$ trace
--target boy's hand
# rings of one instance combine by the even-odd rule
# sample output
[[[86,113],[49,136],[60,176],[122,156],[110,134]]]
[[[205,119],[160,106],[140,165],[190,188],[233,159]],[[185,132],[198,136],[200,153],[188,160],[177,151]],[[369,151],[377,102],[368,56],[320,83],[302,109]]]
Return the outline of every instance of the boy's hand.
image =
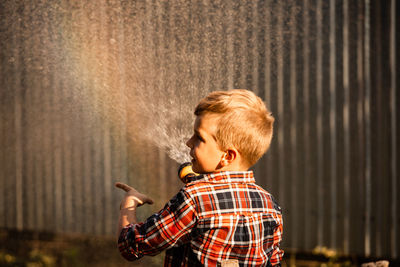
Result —
[[[153,204],[154,201],[146,195],[142,194],[132,187],[123,183],[117,182],[115,185],[116,187],[121,189],[125,191],[127,193],[126,194],[120,205],[120,209],[130,208],[134,208],[138,206],[140,206],[146,203],[149,204]]]

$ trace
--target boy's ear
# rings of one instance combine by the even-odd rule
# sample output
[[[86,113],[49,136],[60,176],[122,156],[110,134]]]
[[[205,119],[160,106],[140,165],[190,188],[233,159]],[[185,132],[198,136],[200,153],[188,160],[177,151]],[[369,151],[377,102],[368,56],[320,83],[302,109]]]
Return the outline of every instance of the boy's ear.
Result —
[[[228,149],[224,154],[222,159],[221,162],[223,166],[226,166],[230,164],[236,159],[238,155],[238,151],[237,151],[234,149]]]

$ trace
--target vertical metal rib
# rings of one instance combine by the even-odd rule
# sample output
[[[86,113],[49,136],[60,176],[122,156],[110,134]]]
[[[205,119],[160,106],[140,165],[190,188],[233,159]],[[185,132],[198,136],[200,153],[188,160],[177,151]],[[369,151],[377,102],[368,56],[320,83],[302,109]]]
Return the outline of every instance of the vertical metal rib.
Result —
[[[117,42],[117,60],[119,75],[120,75],[118,92],[119,96],[119,102],[118,104],[121,108],[119,116],[119,143],[120,161],[118,165],[116,165],[121,167],[116,169],[118,174],[117,178],[122,180],[123,182],[127,182],[128,174],[128,153],[127,149],[128,145],[127,134],[127,102],[125,93],[127,89],[126,59],[125,58],[126,53],[125,48],[125,36],[124,32],[125,12],[119,1],[118,3],[118,13],[123,15],[117,17],[117,36],[116,34]]]
[[[167,176],[167,165],[166,161],[167,161],[166,155],[164,151],[160,149],[158,155],[159,162],[158,162],[160,177],[159,176],[160,182],[160,188],[168,188],[168,178],[172,178]],[[163,14],[162,4],[158,0],[155,4],[155,12],[154,16],[156,17],[156,25],[159,26],[155,29],[160,28],[163,22],[162,18]],[[158,31],[156,30],[154,38],[158,39],[154,40],[156,52],[157,54],[161,54],[159,51],[163,44],[164,38],[163,31],[160,30]],[[165,86],[164,81],[165,83],[165,78],[162,72],[157,78],[157,82],[159,85],[158,91],[162,91]],[[162,190],[160,197],[163,199],[167,199],[167,190]],[[158,56],[156,57],[157,65],[163,65],[165,64],[161,58]],[[162,101],[161,99],[158,101]]]
[[[365,141],[364,118],[364,93],[365,89],[364,70],[364,30],[364,17],[358,15],[357,22],[357,37],[357,78],[358,88],[357,99],[357,125],[359,138],[357,144],[358,150],[355,152],[359,155],[364,155],[365,146],[364,145]],[[360,237],[355,236],[351,239],[354,240],[354,245],[351,245],[355,251],[363,252],[364,248],[364,232],[365,220],[363,220],[364,212],[364,206],[365,202],[363,193],[365,188],[364,165],[364,157],[360,156],[357,160],[357,165],[360,166],[357,173],[357,179],[356,179],[358,187],[357,194],[353,197],[361,208],[354,209],[355,219],[360,226],[356,231]],[[357,13],[363,14],[365,10],[363,3],[365,2],[357,2]]]
[[[246,74],[248,70],[246,67],[248,54],[247,52],[247,48],[249,41],[247,38],[246,33],[248,25],[247,23],[243,23],[246,19],[246,11],[244,3],[238,1],[238,8],[233,8],[236,10],[235,31],[235,53],[234,57],[235,59],[234,63],[235,75],[234,86],[237,88],[246,88],[245,81],[246,83]],[[244,41],[238,42],[237,40],[239,39]]]
[[[0,87],[4,89],[0,91],[0,147],[2,148],[0,151],[0,227],[5,227],[7,214],[6,213],[6,191],[7,193],[6,186],[6,148],[6,131],[4,126],[6,123],[6,118],[8,117],[6,114],[6,103],[8,96],[8,86],[6,82],[5,74],[7,73],[6,55],[8,50],[7,47],[2,44],[0,39],[0,44],[2,49],[0,51]],[[8,15],[4,16],[3,23],[7,24],[9,15],[9,12],[4,3],[0,3],[0,7],[3,12]],[[0,23],[1,26],[1,20]]]
[[[350,81],[349,54],[350,47],[349,46],[349,5],[347,1],[343,1],[343,86],[344,92],[343,115],[344,143],[344,157],[343,161],[344,167],[344,193],[343,191],[344,197],[344,212],[343,210],[344,215],[343,238],[344,236],[343,245],[343,250],[345,254],[349,253],[350,224],[350,155],[350,90],[349,85]]]
[[[110,120],[105,119],[103,123],[104,127],[103,134],[103,143],[102,141],[103,149],[102,162],[104,167],[103,172],[103,181],[104,195],[102,199],[103,209],[101,209],[101,218],[103,218],[103,226],[100,233],[110,232],[113,226],[113,219],[110,215],[112,212],[112,207],[111,196],[113,187],[111,181],[112,177],[111,154],[112,153],[111,138],[112,131],[111,130],[112,125]],[[108,30],[113,28],[114,25],[109,23],[110,18],[107,14],[106,9],[110,9],[106,2],[100,6],[100,21],[101,35],[100,37],[105,54],[106,63],[108,63],[112,66],[116,66],[112,55],[110,38]],[[107,86],[111,87],[115,86],[112,79],[113,73],[110,72],[110,68],[105,64],[102,65],[103,71]],[[104,107],[104,112],[112,112],[108,107]],[[110,90],[109,88],[105,88],[106,91]],[[115,117],[112,121],[116,121]],[[112,90],[110,93],[113,94]]]
[[[292,164],[290,165],[291,170],[290,174],[291,180],[291,189],[290,187],[291,198],[290,209],[292,210],[292,224],[291,222],[292,230],[292,247],[298,248],[299,233],[298,228],[298,224],[293,222],[298,222],[300,217],[299,214],[299,206],[297,200],[298,193],[299,188],[297,182],[299,178],[298,173],[297,157],[297,153],[296,153],[298,145],[297,136],[297,114],[298,112],[296,103],[297,101],[297,90],[296,86],[297,78],[297,68],[296,59],[297,55],[296,46],[296,31],[297,23],[295,23],[296,17],[296,6],[291,7],[290,15],[292,19],[290,27],[291,36],[290,41],[290,87],[290,107],[291,118],[290,125],[290,143],[291,149],[290,160]]]
[[[329,85],[330,97],[329,124],[331,136],[330,137],[331,168],[330,179],[330,200],[331,204],[330,217],[330,248],[336,248],[336,239],[338,235],[336,234],[337,216],[336,218],[337,208],[337,202],[336,178],[337,174],[336,149],[337,144],[336,123],[336,54],[336,10],[335,6],[336,2],[335,0],[330,0],[330,31],[329,35],[330,51],[329,67],[330,73]]]
[[[35,189],[35,197],[32,204],[35,206],[35,230],[44,230],[46,226],[46,209],[49,209],[46,206],[45,190],[47,182],[45,172],[45,158],[47,154],[45,150],[45,140],[49,137],[43,134],[47,132],[43,130],[44,123],[40,123],[40,127],[36,124],[32,140],[34,143],[33,155],[34,173],[32,174],[34,181],[32,185]],[[32,84],[33,93],[32,98],[33,105],[35,109],[37,117],[45,117],[46,112],[45,111],[46,105],[42,102],[46,102],[46,98],[42,99],[48,86],[49,81],[47,76],[44,80],[38,81]],[[40,46],[40,41],[44,38],[48,38],[48,36],[35,36],[35,43]],[[45,61],[37,62],[45,67],[47,56],[42,59]],[[51,20],[50,15],[47,15],[47,19],[46,23],[50,24]],[[37,51],[35,46],[33,50]],[[45,74],[49,76],[48,73]]]
[[[391,80],[390,103],[391,125],[391,191],[391,231],[390,229],[391,235],[390,245],[391,247],[391,255],[394,259],[398,257],[398,252],[397,245],[398,247],[397,234],[398,230],[397,215],[398,195],[397,188],[397,166],[397,120],[396,91],[397,87],[396,64],[397,53],[396,46],[396,27],[398,26],[396,23],[396,0],[391,0],[390,28],[390,60]]]
[[[205,16],[203,21],[202,23],[204,26],[204,35],[203,39],[204,53],[204,59],[207,59],[204,63],[206,68],[205,67],[206,70],[204,74],[203,79],[204,88],[208,91],[216,90],[215,89],[215,84],[212,84],[212,80],[211,77],[210,72],[214,72],[212,68],[217,66],[212,66],[212,58],[213,60],[212,51],[211,36],[208,35],[210,34],[207,30],[210,24],[210,16]],[[208,7],[209,8],[211,3],[207,0],[202,0],[202,7],[205,13],[209,13]],[[176,26],[179,28],[180,24]]]
[[[35,229],[34,220],[34,214],[35,209],[34,202],[34,198],[36,187],[33,186],[34,182],[33,170],[34,144],[32,141],[34,138],[34,130],[35,126],[31,122],[36,119],[34,115],[35,109],[34,103],[32,103],[34,90],[26,90],[24,100],[23,109],[30,112],[24,112],[24,122],[22,125],[24,133],[29,133],[29,136],[24,134],[22,138],[24,139],[23,151],[24,155],[23,184],[23,193],[24,197],[23,202],[23,206],[24,228]],[[24,64],[25,69],[39,69],[39,64],[35,54],[38,50],[38,45],[40,40],[38,34],[33,34],[32,37],[25,41],[25,54],[24,58],[30,58],[34,59],[28,64]],[[28,3],[24,10],[24,16],[26,20],[27,27],[29,31],[34,32],[32,28],[33,23],[32,19],[35,15],[31,7]],[[25,79],[32,88],[37,88],[41,85],[37,81],[38,79],[36,75],[32,75],[32,71],[25,71],[27,77]],[[28,191],[27,185],[31,185]]]
[[[5,223],[1,226],[10,227],[16,223],[12,221],[12,213],[14,210],[12,203],[16,203],[14,199],[15,195],[6,192],[10,192],[13,181],[6,179],[14,173],[14,169],[11,170],[14,157],[10,160],[10,155],[12,155],[14,148],[11,144],[12,142],[10,134],[11,130],[9,129],[14,129],[14,121],[12,116],[14,102],[14,95],[10,92],[15,92],[13,82],[9,83],[5,80],[7,90],[2,90],[3,93],[6,93],[6,100],[13,103],[7,110],[6,110],[7,106],[2,107],[5,111],[10,111],[1,114],[3,118],[2,122],[4,125],[2,132],[5,136],[3,141],[6,149],[3,150],[5,160],[2,162],[3,180],[3,185],[2,190],[4,190],[4,216],[0,219]],[[6,74],[10,75],[9,79],[13,78],[16,61],[14,49],[15,49],[16,37],[13,33],[10,42],[12,45],[3,50],[2,53],[9,54],[8,62],[12,64],[4,64],[3,66]],[[14,25],[10,24],[12,20],[11,17],[14,17],[15,10],[14,6],[7,5],[3,10],[7,10],[8,14],[3,21],[6,25],[10,25],[7,35],[11,35],[10,31],[16,30]],[[1,75],[3,80],[7,75]],[[2,4],[6,4],[3,1]]]
[[[14,90],[14,120],[15,142],[15,197],[14,201],[15,201],[16,216],[14,225],[9,225],[9,227],[15,226],[18,230],[22,230],[23,226],[23,175],[22,170],[23,166],[22,127],[22,101],[21,69],[26,66],[20,66],[21,57],[18,48],[22,46],[22,44],[18,43],[22,41],[19,39],[17,34],[13,34],[12,41],[14,64],[13,63],[14,68],[12,71],[15,76],[14,77],[13,92]],[[23,32],[19,21],[17,30],[15,32],[19,33]]]
[[[381,5],[374,1],[370,7],[370,42],[371,52],[369,55],[371,64],[370,69],[374,78],[370,78],[371,85],[370,88],[370,115],[369,119],[370,123],[371,165],[370,168],[371,172],[370,187],[370,225],[369,227],[371,236],[370,239],[370,245],[371,255],[380,256],[382,252],[382,231],[375,231],[379,225],[384,225],[381,214],[382,208],[377,210],[377,207],[382,207],[382,200],[383,194],[381,194],[383,187],[389,181],[378,181],[378,177],[375,173],[382,173],[388,180],[390,171],[382,172],[382,159],[388,160],[387,158],[388,154],[386,149],[382,149],[383,145],[387,145],[387,123],[382,121],[383,116],[385,112],[382,108],[382,102],[384,95],[381,90],[376,90],[379,88],[390,91],[388,84],[384,84],[382,78],[382,57],[383,53],[382,48],[382,42],[376,42],[383,37],[381,29],[384,22],[382,15]],[[385,215],[388,211],[387,206],[385,209]],[[382,130],[383,126],[385,126],[385,130]],[[376,154],[381,156],[375,157]]]
[[[15,96],[14,116],[15,138],[15,195],[16,217],[16,222],[15,226],[18,230],[22,230],[23,226],[23,198],[22,163],[23,159],[22,148],[22,105],[20,97],[20,93],[16,93]]]
[[[81,133],[81,137],[74,141],[72,154],[73,160],[73,169],[72,171],[74,188],[73,193],[74,218],[73,231],[82,233],[85,229],[84,221],[87,223],[85,216],[84,205],[85,207],[86,183],[88,183],[89,177],[85,176],[86,156],[87,158],[86,152],[89,145],[88,142],[87,123],[77,123],[77,131]],[[73,18],[77,23],[77,27],[82,28],[82,34],[87,34],[84,23],[88,19],[84,11],[85,9],[83,1],[78,1],[76,5],[77,10]],[[83,118],[83,121],[87,122],[87,119],[83,111],[83,104],[79,103],[76,110],[77,114],[82,114]],[[75,84],[75,80],[73,80],[75,92],[79,92],[84,90],[83,85]],[[84,67],[82,70],[82,76],[88,75]]]
[[[270,32],[271,34],[271,25],[270,8],[270,2],[266,1],[265,13],[265,17],[263,18],[265,22],[265,37],[264,35],[265,41],[265,59],[266,59],[264,63],[265,67],[264,76],[265,74],[264,91],[264,96],[266,104],[269,109],[271,108],[271,75],[271,42],[270,44],[271,37]]]
[[[55,231],[61,231],[64,223],[63,198],[63,183],[62,168],[64,152],[62,149],[62,143],[64,135],[63,126],[63,113],[60,107],[62,101],[61,97],[62,93],[62,74],[58,72],[53,72],[54,78],[49,88],[51,97],[49,109],[55,111],[50,114],[50,120],[52,132],[52,142],[50,145],[51,152],[50,154],[53,159],[52,166],[52,177],[54,184],[52,189],[54,198],[53,207],[54,228]],[[55,21],[60,18],[54,18],[51,19]],[[46,65],[50,65],[46,59]]]
[[[103,150],[102,146],[103,142],[104,124],[100,114],[104,114],[104,103],[102,97],[102,90],[104,90],[103,77],[104,73],[101,64],[104,64],[104,54],[102,53],[95,59],[90,59],[89,63],[96,67],[99,75],[93,75],[93,94],[94,112],[94,125],[97,131],[93,131],[91,143],[90,160],[90,167],[88,172],[88,176],[90,181],[90,188],[86,188],[91,192],[89,196],[92,196],[92,199],[88,199],[85,206],[86,214],[92,217],[91,226],[92,229],[87,229],[89,233],[92,232],[96,234],[101,233],[102,224],[105,222],[102,219],[101,214],[103,207],[101,200],[104,191],[102,187],[96,188],[97,183],[96,180],[99,177],[103,178],[101,173],[103,169],[101,165],[102,161],[102,156]],[[97,50],[103,50],[101,36],[102,28],[100,24],[102,18],[99,18],[99,14],[104,7],[104,0],[101,0],[94,3],[87,2],[90,7],[88,10],[93,11],[96,17],[87,23],[87,24],[91,31],[91,35],[93,42],[90,51],[93,55],[97,53]],[[96,193],[97,189],[101,192]],[[89,76],[91,74],[89,68]]]
[[[284,208],[287,204],[285,200],[285,172],[285,161],[284,138],[284,131],[285,127],[284,114],[284,75],[283,69],[284,65],[283,48],[284,47],[283,32],[284,25],[283,24],[283,3],[279,1],[277,13],[278,15],[277,30],[278,34],[277,37],[277,44],[278,48],[276,52],[277,54],[277,100],[278,122],[279,122],[278,129],[277,137],[278,147],[279,169],[279,198],[281,204]]]
[[[96,195],[92,189],[92,160],[95,155],[92,151],[92,146],[95,144],[91,135],[91,126],[90,124],[93,124],[93,118],[88,117],[91,115],[86,112],[84,115],[86,120],[91,123],[83,125],[83,132],[88,134],[87,138],[83,144],[82,161],[82,184],[83,190],[80,218],[83,232],[86,233],[91,232],[95,232],[93,211],[91,208],[93,204],[94,198]],[[84,32],[89,37],[86,42],[83,44],[86,49],[91,49],[94,45],[91,39],[95,31],[89,21],[89,14],[87,13],[89,8],[87,2],[81,2],[82,4],[81,8],[82,12],[81,22],[83,26]],[[87,93],[92,96],[93,104],[97,101],[95,92],[92,85],[88,86],[88,88],[84,88],[84,85],[80,85],[79,90],[87,90]],[[82,69],[82,76],[90,80],[89,69],[89,62],[84,62],[84,66]],[[94,104],[92,108],[96,108]]]
[[[317,236],[317,240],[318,246],[323,246],[323,225],[325,213],[324,210],[324,199],[325,197],[324,192],[323,169],[324,158],[323,143],[323,102],[322,71],[323,67],[322,62],[322,56],[323,51],[322,42],[323,37],[322,34],[322,26],[323,0],[318,0],[316,10],[317,14],[316,21],[317,25],[316,42],[316,83],[317,105],[316,119],[317,125],[317,183],[318,215]]]
[[[68,79],[63,75],[60,80],[60,86],[61,104],[61,114],[63,121],[61,126],[61,130],[63,133],[62,137],[63,137],[61,145],[63,153],[62,154],[62,164],[63,190],[62,208],[63,206],[63,232],[71,232],[73,225],[73,201],[74,203],[73,194],[73,189],[72,172],[73,168],[72,159],[72,138],[71,133],[75,131],[72,130],[72,119],[68,112],[70,109],[68,108],[70,104],[65,100],[70,98],[71,86],[70,79]],[[57,23],[64,25],[68,20],[64,13]],[[63,55],[60,60],[62,65],[64,65],[66,61],[65,55]],[[47,9],[47,13],[55,13],[53,8]],[[63,39],[59,34],[56,39]],[[48,32],[46,36],[50,36]],[[51,62],[55,65],[54,61]],[[52,22],[46,22],[50,24]]]
[[[305,218],[311,218],[311,201],[310,197],[311,193],[311,187],[310,178],[311,174],[310,167],[310,155],[311,151],[310,146],[310,101],[309,103],[310,95],[310,82],[309,78],[310,66],[310,48],[309,43],[310,35],[309,30],[310,25],[309,14],[310,7],[309,4],[309,0],[305,0],[303,3],[303,23],[304,27],[303,46],[303,51],[302,55],[304,64],[303,65],[303,83],[304,115],[304,139],[302,140],[304,143],[304,160],[305,164],[304,169],[304,186],[305,190],[304,199],[304,214]],[[304,234],[305,238],[304,243],[305,248],[311,248],[311,234],[312,232],[311,223],[304,222],[304,227]]]
[[[73,148],[74,144],[73,141],[73,132],[75,131],[73,121],[70,115],[64,110],[66,106],[68,111],[71,104],[66,101],[71,95],[71,89],[73,85],[69,79],[63,75],[59,78],[61,82],[60,84],[61,100],[59,104],[62,108],[61,115],[63,118],[63,124],[61,125],[64,138],[62,142],[63,156],[62,162],[63,166],[63,178],[64,186],[63,190],[64,194],[64,198],[62,199],[64,210],[62,211],[64,219],[64,231],[68,232],[72,232],[74,228],[74,201],[78,201],[74,197],[74,176],[73,171],[74,171]],[[68,22],[68,17],[64,13],[59,23],[65,26]],[[64,10],[68,10],[70,7],[67,1],[62,2]],[[65,54],[61,59],[62,63],[66,61]],[[52,23],[52,20],[46,23]],[[58,38],[62,38],[59,35]]]
[[[271,1],[265,1],[264,5],[265,15],[263,19],[265,21],[265,25],[262,26],[265,27],[264,33],[265,47],[264,53],[265,51],[264,72],[264,99],[266,104],[268,108],[271,112],[276,112],[271,110],[271,53],[271,23],[270,2]],[[265,171],[267,177],[266,182],[267,185],[270,186],[274,178],[273,177],[272,167],[271,152],[267,152],[270,154],[266,158],[266,165],[265,163],[266,173]],[[273,142],[276,140],[273,138]],[[276,115],[273,113],[274,117]]]
[[[235,22],[234,24],[235,19],[232,13],[233,13],[232,2],[228,1],[227,7],[228,11],[228,19],[227,17],[228,22],[227,27],[228,27],[227,32],[227,63],[226,61],[227,67],[227,85],[229,89],[234,88],[234,70],[235,72],[234,65],[234,61],[235,63],[234,56],[234,28]]]
[[[371,95],[371,80],[370,75],[371,75],[370,44],[370,35],[371,31],[370,22],[371,17],[370,14],[370,0],[365,0],[365,9],[364,32],[365,36],[364,51],[365,93],[364,103],[365,133],[365,214],[366,218],[365,233],[365,243],[364,247],[365,255],[368,256],[371,254],[371,187],[371,128],[371,121],[370,107],[371,105],[370,101]]]
[[[251,12],[252,22],[251,27],[252,25],[252,35],[250,41],[251,43],[252,41],[252,54],[251,52],[252,60],[252,67],[251,71],[252,75],[252,84],[250,85],[246,85],[247,87],[251,87],[255,93],[255,94],[260,95],[259,92],[259,82],[258,84],[259,79],[258,75],[259,65],[259,57],[258,44],[261,42],[258,40],[259,22],[258,9],[259,9],[257,0],[250,4],[252,7]]]
[[[217,87],[220,90],[228,89],[226,83],[226,72],[227,68],[225,58],[226,60],[226,29],[225,25],[226,21],[226,5],[225,1],[221,0],[219,1],[213,1],[215,6],[216,5],[222,8],[217,8],[215,17],[216,25],[215,24],[216,30],[215,29],[216,38],[215,45],[216,45],[215,49],[220,57],[215,57],[217,68],[219,71],[215,73],[216,77],[216,81]],[[192,87],[193,95],[200,93],[194,88]],[[194,44],[189,43],[189,47]],[[193,13],[193,8],[190,12]]]

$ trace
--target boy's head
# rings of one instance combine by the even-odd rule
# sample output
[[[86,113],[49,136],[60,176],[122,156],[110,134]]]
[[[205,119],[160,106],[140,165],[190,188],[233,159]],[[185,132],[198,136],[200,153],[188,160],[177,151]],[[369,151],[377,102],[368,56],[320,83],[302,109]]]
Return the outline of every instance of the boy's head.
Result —
[[[195,110],[196,119],[194,127],[194,134],[186,144],[191,148],[191,153],[194,171],[202,173],[218,171],[219,170],[241,170],[246,169],[255,164],[268,149],[272,138],[274,119],[262,100],[251,91],[240,89],[226,91],[216,91],[211,93],[200,101]]]

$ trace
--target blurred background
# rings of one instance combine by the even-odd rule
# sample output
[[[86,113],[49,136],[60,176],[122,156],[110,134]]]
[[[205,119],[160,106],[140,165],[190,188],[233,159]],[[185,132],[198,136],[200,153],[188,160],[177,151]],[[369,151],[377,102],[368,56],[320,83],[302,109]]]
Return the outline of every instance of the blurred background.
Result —
[[[254,167],[257,183],[273,194],[283,208],[285,265],[321,266],[304,260],[310,259],[349,266],[367,260],[387,259],[397,264],[400,252],[399,149],[399,25],[400,3],[395,0],[380,0],[228,1],[223,0],[125,1],[120,0],[78,1],[57,0],[11,1],[0,0],[0,266],[111,266],[128,264],[118,254],[115,241],[119,204],[123,194],[113,186],[116,181],[126,182],[155,199],[155,205],[140,207],[139,216],[143,219],[160,209],[183,186],[177,177],[177,167],[187,159],[186,140],[192,133],[193,109],[197,102],[210,91],[243,88],[252,90],[266,102],[276,119],[274,138],[270,150]],[[139,261],[136,266],[161,266],[164,259],[160,256]]]

